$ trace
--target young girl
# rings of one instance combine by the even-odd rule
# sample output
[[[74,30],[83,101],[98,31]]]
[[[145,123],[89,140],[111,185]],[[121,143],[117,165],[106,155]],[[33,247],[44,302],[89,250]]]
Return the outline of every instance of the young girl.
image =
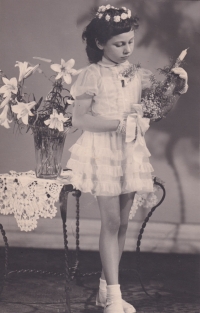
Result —
[[[122,300],[118,278],[119,264],[124,247],[129,215],[136,191],[149,192],[153,191],[152,173],[153,169],[149,161],[150,154],[145,144],[144,135],[149,126],[149,119],[142,117],[141,96],[142,89],[148,86],[151,72],[143,69],[132,68],[132,76],[128,79],[123,78],[123,72],[130,68],[128,60],[134,49],[134,39],[135,31],[138,27],[138,17],[131,17],[131,11],[124,7],[118,8],[107,5],[99,7],[96,14],[83,33],[83,38],[86,43],[86,50],[88,58],[91,64],[81,72],[72,88],[71,93],[75,100],[72,123],[76,127],[83,130],[83,133],[76,143],[70,148],[71,156],[67,164],[68,168],[72,169],[72,183],[79,191],[92,193],[97,199],[101,217],[101,228],[99,246],[103,270],[100,280],[100,285],[96,300],[96,305],[104,307],[104,313],[132,313],[137,311],[132,305]],[[178,67],[175,71],[185,82],[187,86],[187,73]]]

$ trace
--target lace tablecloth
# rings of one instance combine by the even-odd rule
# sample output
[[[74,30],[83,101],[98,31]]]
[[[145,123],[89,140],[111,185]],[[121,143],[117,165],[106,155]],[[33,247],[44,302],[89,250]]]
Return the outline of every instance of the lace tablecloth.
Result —
[[[60,191],[64,185],[70,184],[70,175],[66,172],[62,172],[61,177],[54,180],[40,179],[35,176],[35,172],[31,171],[19,173],[12,171],[6,174],[0,174],[0,214],[8,215],[9,214],[13,214],[21,231],[29,232],[37,227],[37,221],[40,217],[47,218],[54,218],[57,212],[56,203],[59,199]],[[129,218],[132,219],[137,211],[138,207],[142,206],[148,208],[150,208],[158,202],[157,197],[155,193],[146,193],[144,194],[136,194],[134,200],[133,205],[131,209]],[[159,188],[155,186],[155,191]]]
[[[14,214],[14,218],[15,217],[20,230],[28,232],[36,228],[37,226],[37,220],[41,217],[48,218],[52,218],[56,216],[57,210],[55,205],[58,200],[59,202],[59,195],[61,190],[63,186],[69,183],[66,176],[64,182],[60,179],[53,180],[41,179],[36,178],[34,171],[19,173],[11,171],[6,174],[0,174],[0,214],[8,215],[9,214]]]

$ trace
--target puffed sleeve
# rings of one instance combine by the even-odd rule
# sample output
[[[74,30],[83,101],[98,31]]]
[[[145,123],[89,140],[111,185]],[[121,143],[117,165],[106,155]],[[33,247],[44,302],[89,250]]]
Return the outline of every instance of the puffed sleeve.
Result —
[[[153,74],[150,70],[142,68],[140,68],[139,73],[140,71],[141,80],[141,84],[142,90],[148,88],[150,88],[151,84],[151,80],[150,79],[151,75],[153,75]]]
[[[95,96],[98,95],[99,76],[97,71],[94,66],[88,66],[82,70],[74,84],[72,86],[70,92],[74,99],[78,96],[85,94],[85,93],[91,95],[91,96]]]

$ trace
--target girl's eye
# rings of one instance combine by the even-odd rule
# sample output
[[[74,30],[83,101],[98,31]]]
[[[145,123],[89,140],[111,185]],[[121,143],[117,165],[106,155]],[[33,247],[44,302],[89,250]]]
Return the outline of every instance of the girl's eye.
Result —
[[[114,45],[117,47],[121,47],[125,45],[125,43],[121,42],[117,43]],[[134,42],[134,40],[132,40],[128,43],[131,44],[135,43]]]
[[[121,43],[119,43],[114,46],[119,47],[120,47],[124,44]]]

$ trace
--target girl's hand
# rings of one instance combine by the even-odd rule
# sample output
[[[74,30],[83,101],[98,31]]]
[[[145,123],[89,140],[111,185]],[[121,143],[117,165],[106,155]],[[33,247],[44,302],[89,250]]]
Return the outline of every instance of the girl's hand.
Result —
[[[179,67],[175,68],[174,67],[171,71],[175,74],[179,76],[179,78],[183,80],[184,82],[183,81],[183,86],[182,90],[179,91],[180,94],[186,93],[188,89],[188,77],[187,73],[183,68]]]
[[[176,67],[178,68],[173,68],[171,71],[176,74],[182,79],[186,82],[184,83],[187,84],[188,80],[188,76],[186,71],[182,68],[180,67]]]
[[[124,114],[123,117],[119,122],[119,124],[116,130],[117,133],[120,134],[124,135],[125,137],[126,133],[126,129],[127,119],[128,114]]]

